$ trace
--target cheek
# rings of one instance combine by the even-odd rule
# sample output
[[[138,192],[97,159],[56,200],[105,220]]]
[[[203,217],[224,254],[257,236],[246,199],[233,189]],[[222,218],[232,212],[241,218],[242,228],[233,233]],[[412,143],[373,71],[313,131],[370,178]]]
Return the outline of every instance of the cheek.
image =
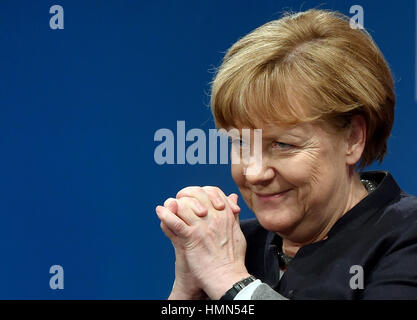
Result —
[[[318,148],[310,151],[301,153],[282,163],[281,175],[289,184],[293,186],[295,190],[288,202],[288,207],[294,216],[294,218],[299,215],[301,217],[315,207],[317,202],[321,202],[321,193],[326,192],[323,188],[327,174],[325,168],[323,155]]]
[[[334,182],[341,172],[339,159],[337,153],[329,148],[320,148],[302,155],[298,158],[293,158],[294,162],[285,166],[288,168],[287,173],[288,181],[297,187],[297,202],[301,211],[308,212],[315,208],[323,206],[331,196],[334,191]]]
[[[303,153],[291,158],[281,161],[280,170],[280,175],[288,182],[292,185],[296,187],[305,187],[309,185],[314,184],[320,174],[321,170],[321,165],[319,159],[315,153]]]

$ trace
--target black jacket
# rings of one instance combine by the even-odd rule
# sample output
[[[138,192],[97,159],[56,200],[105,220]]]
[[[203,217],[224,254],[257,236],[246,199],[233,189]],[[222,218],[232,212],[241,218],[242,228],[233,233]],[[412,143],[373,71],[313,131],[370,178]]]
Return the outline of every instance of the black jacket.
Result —
[[[290,299],[417,299],[417,197],[409,195],[402,191],[389,172],[376,171],[361,173],[361,177],[378,183],[376,189],[338,220],[328,234],[327,239],[300,248],[288,267],[281,280],[279,280],[279,264],[278,253],[281,249],[282,239],[277,235],[262,228],[256,219],[242,221],[241,226],[247,241],[246,266],[250,273],[270,286],[280,294]],[[363,270],[363,289],[351,285],[353,277],[358,276],[358,270],[351,266],[360,266]]]

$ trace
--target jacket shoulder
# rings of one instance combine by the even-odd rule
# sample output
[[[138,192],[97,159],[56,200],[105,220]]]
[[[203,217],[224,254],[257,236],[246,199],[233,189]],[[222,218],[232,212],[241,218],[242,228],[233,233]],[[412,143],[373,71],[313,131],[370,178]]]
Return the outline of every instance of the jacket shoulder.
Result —
[[[417,197],[406,193],[402,192],[396,199],[385,206],[381,212],[377,224],[383,224],[389,225],[390,230],[401,233],[410,228],[414,228],[417,224]]]

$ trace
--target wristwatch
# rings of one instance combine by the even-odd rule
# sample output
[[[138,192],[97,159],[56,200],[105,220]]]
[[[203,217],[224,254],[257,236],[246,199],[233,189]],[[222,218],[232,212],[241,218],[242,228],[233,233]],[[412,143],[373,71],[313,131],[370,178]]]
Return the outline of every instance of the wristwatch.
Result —
[[[232,288],[227,291],[220,299],[221,300],[233,300],[240,291],[251,283],[257,280],[253,275],[250,276],[239,281],[232,286]]]

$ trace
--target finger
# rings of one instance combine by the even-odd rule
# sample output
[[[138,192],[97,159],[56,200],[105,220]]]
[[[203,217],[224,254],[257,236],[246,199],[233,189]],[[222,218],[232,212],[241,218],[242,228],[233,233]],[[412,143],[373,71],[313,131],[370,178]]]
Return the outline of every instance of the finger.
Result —
[[[231,207],[234,214],[240,213],[241,209],[240,208],[237,204],[238,199],[238,195],[234,193],[232,193],[227,197],[228,199],[229,204]]]
[[[238,199],[238,195],[234,193],[231,193],[227,198],[228,201],[230,206],[231,206],[234,217],[237,223],[240,225],[239,218],[239,214],[241,210],[239,206],[237,204]]]
[[[193,198],[190,198],[190,203],[194,212],[197,216],[202,217],[206,216],[208,212],[208,210],[199,203],[199,201]],[[177,199],[172,198],[168,198],[164,203],[164,207],[168,208],[170,211],[176,214],[178,213],[178,204]]]
[[[227,198],[227,202],[230,206],[234,214],[236,214],[240,212],[240,208],[237,204],[237,198],[238,198],[237,194],[233,194],[231,195],[232,197],[230,202],[228,198],[220,188],[213,186],[205,186],[201,188],[208,194],[214,208],[218,210],[224,210],[226,206],[226,202],[223,198]]]
[[[171,211],[172,212],[176,214],[178,209],[178,203],[177,205],[176,199],[172,198],[168,198],[164,203],[164,207],[165,207]]]
[[[208,195],[202,187],[199,187],[193,186],[191,187],[187,187],[179,191],[176,196],[176,199],[179,199],[183,197],[189,197],[197,199],[203,207],[204,207],[208,210],[213,207],[213,206],[210,199],[209,199]]]
[[[190,227],[182,220],[176,215],[166,208],[162,206],[157,206],[156,208],[156,212],[158,216],[158,217],[173,233],[179,237],[186,237],[189,235],[190,231]]]
[[[194,198],[190,198],[193,204],[193,210],[196,214],[197,215],[202,218],[203,217],[205,217],[208,213],[208,209],[201,204],[198,200]]]
[[[196,215],[202,218],[206,216],[208,212],[208,210],[204,207],[203,207],[199,201],[193,198],[190,198],[192,202],[192,208]],[[178,206],[177,199],[172,198],[168,198],[164,203],[164,207],[167,208],[173,213],[177,214],[178,212]]]
[[[207,194],[214,208],[218,210],[224,210],[226,206],[224,199],[225,196],[223,192],[220,188],[212,186],[205,186],[201,188],[207,193]]]
[[[208,209],[201,204],[197,199],[193,198],[188,198],[189,202],[191,205],[193,210],[199,217],[203,217],[207,215],[208,211]]]
[[[178,210],[176,214],[180,218],[190,226],[200,221],[201,221],[201,217],[208,215],[208,210],[201,205],[197,199],[190,197],[183,197],[176,200],[178,205]]]
[[[228,197],[232,202],[233,200],[233,203],[237,204],[238,202],[238,195],[235,193],[231,193]]]

